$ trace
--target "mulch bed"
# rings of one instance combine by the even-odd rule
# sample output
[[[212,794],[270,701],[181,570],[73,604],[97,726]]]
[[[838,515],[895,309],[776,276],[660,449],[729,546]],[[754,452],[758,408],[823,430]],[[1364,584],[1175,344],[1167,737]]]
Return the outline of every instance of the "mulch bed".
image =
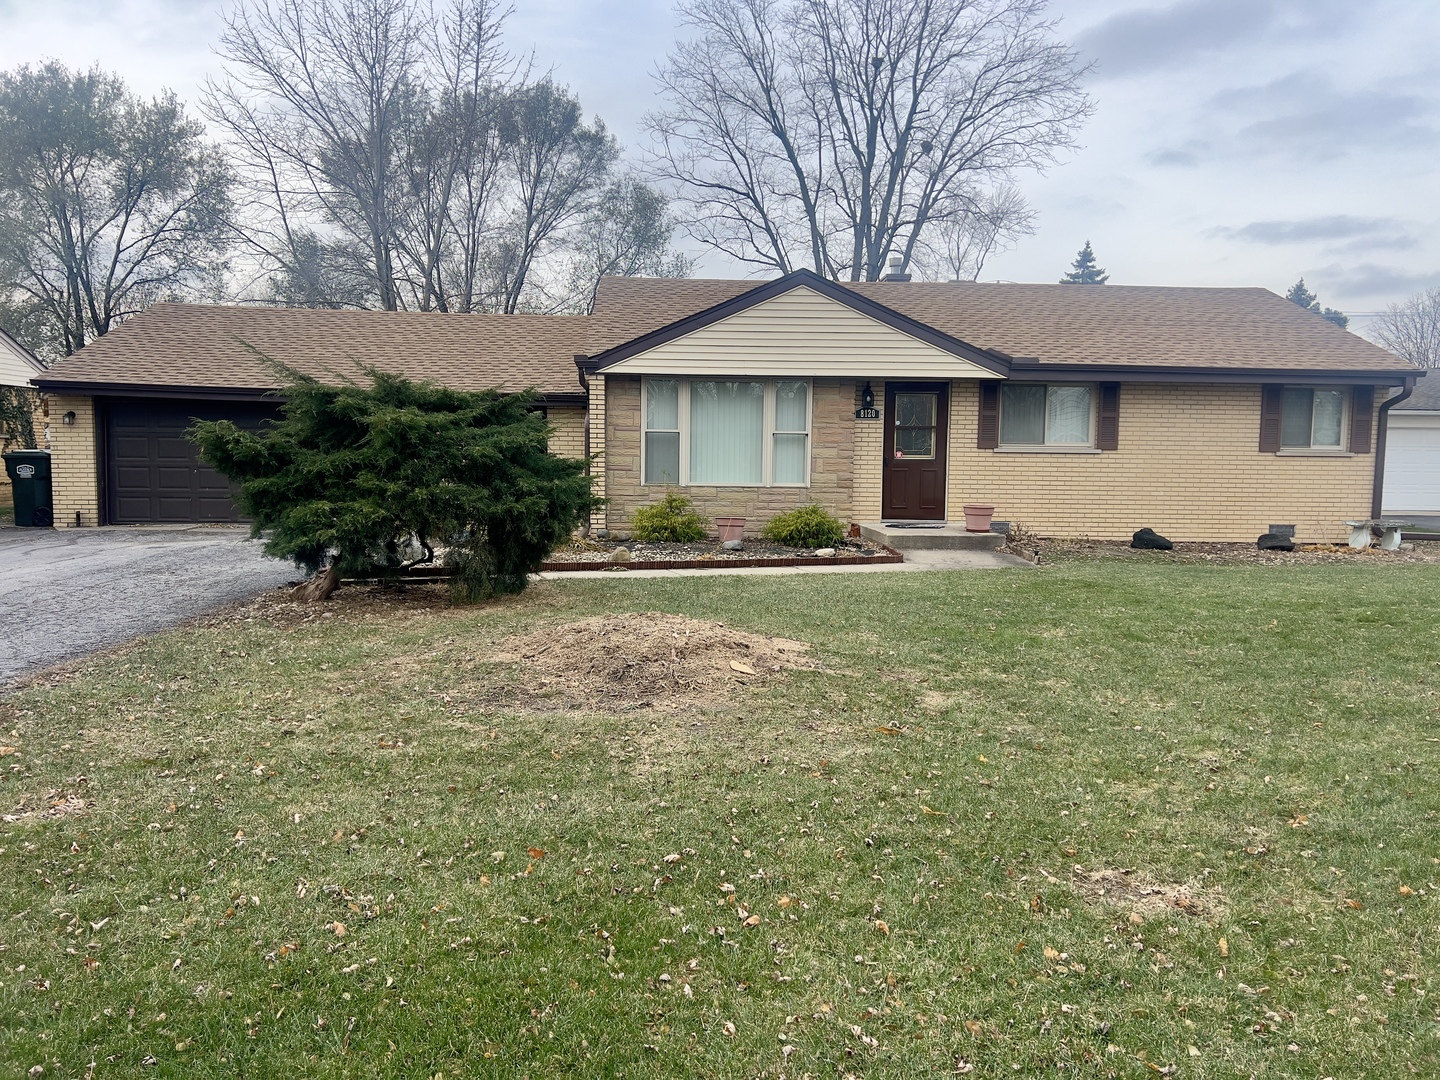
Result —
[[[1342,544],[1299,544],[1294,552],[1260,551],[1251,543],[1176,543],[1172,551],[1136,550],[1124,541],[1058,540],[1025,536],[1011,541],[1004,550],[1031,560],[1038,554],[1040,563],[1086,559],[1161,561],[1188,563],[1232,564],[1278,566],[1324,564],[1345,564],[1375,566],[1405,563],[1440,563],[1440,542],[1417,541],[1410,550],[1389,552],[1373,548],[1355,551]]]
[[[837,546],[835,555],[820,557],[811,550],[790,548],[758,541],[747,541],[740,551],[727,551],[714,541],[691,544],[577,540],[556,551],[541,568],[545,573],[588,570],[715,569],[732,568],[882,564],[902,562],[904,558],[892,549],[861,540],[848,540]],[[622,563],[610,561],[614,550],[625,547],[632,558]]]

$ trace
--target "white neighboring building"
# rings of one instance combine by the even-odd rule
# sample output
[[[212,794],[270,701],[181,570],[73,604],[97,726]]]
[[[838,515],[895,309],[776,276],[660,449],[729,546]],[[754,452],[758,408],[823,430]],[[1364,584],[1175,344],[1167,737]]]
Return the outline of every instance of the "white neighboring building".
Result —
[[[22,345],[5,331],[0,328],[0,386],[19,386],[34,389],[30,381],[44,370],[36,358]]]
[[[1420,379],[1410,398],[1394,406],[1389,413],[1383,494],[1383,513],[1388,516],[1419,515],[1440,515],[1440,370],[1433,370]]]

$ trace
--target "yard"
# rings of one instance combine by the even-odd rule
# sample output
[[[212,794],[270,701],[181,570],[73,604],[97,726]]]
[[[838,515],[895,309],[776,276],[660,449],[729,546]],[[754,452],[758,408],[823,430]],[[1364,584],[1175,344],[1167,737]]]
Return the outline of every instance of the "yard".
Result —
[[[1033,571],[564,582],[483,608],[451,609],[422,589],[389,602],[350,588],[323,615],[273,602],[91,659],[0,701],[0,1072],[68,1076],[975,1076],[1354,1076],[1440,1073],[1440,820],[1440,564],[1190,566],[1151,556],[1109,561],[1075,557]],[[600,614],[666,611],[811,644],[798,670],[728,668],[723,693],[698,687],[677,708],[609,706],[514,660],[505,640]]]

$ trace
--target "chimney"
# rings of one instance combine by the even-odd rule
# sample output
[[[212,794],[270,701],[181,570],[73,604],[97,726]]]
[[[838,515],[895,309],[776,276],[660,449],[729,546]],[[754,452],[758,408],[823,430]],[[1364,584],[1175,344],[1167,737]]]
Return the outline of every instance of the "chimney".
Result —
[[[887,271],[880,280],[886,282],[907,282],[911,281],[911,275],[902,272],[903,256],[893,253],[889,255]]]

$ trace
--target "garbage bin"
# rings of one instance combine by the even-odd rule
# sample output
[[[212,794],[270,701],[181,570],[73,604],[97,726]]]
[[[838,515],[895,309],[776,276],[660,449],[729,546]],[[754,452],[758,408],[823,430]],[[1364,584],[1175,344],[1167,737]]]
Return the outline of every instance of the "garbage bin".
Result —
[[[50,453],[46,450],[15,450],[3,454],[6,471],[12,482],[13,488],[14,522],[18,527],[50,527],[54,524]]]

